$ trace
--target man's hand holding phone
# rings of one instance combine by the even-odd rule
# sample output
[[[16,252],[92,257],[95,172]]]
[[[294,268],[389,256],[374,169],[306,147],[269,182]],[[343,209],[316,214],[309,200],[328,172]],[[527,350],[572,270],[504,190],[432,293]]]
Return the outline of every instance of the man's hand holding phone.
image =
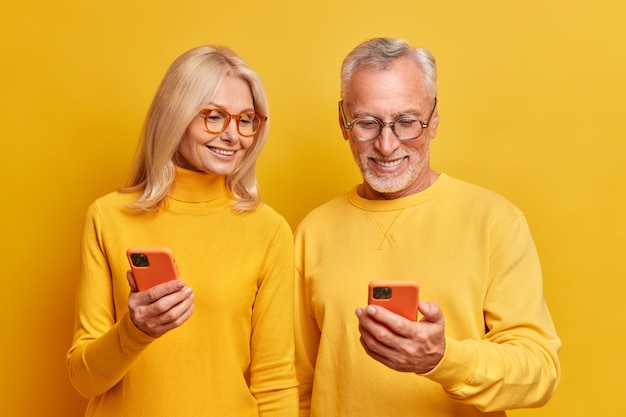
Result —
[[[389,281],[385,284],[378,281],[370,284],[368,302],[371,301],[366,309],[357,308],[356,313],[359,320],[360,341],[368,355],[392,369],[403,372],[426,373],[433,369],[440,361],[445,351],[444,317],[439,307],[436,303],[419,302],[415,299],[416,306],[422,316],[419,322],[412,318],[406,318],[407,314],[398,314],[390,310],[402,307],[399,311],[411,311],[410,305],[393,306],[394,303],[385,304],[374,300],[373,287],[391,287],[389,298],[393,297],[394,292],[403,292],[403,304],[413,299],[411,295],[406,295],[413,290],[397,290],[407,285],[404,281],[399,288],[396,281]],[[385,290],[380,290],[379,296],[386,297]]]
[[[131,319],[137,328],[149,335],[156,338],[181,325],[192,315],[194,306],[193,304],[194,296],[192,289],[184,284],[180,279],[170,250],[166,248],[130,248],[127,253],[132,270],[127,272],[127,277],[131,291],[128,303]],[[150,263],[150,259],[155,261]],[[137,284],[141,282],[143,286]]]

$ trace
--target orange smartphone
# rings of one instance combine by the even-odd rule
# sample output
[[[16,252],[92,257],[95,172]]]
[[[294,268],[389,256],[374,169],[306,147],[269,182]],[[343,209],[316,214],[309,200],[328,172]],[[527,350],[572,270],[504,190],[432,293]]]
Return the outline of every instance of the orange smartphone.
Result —
[[[127,255],[135,280],[138,290],[143,291],[152,287],[158,284],[179,278],[179,274],[173,253],[168,247],[132,247],[127,250]]]
[[[381,306],[412,321],[417,321],[419,297],[419,287],[418,283],[412,281],[390,280],[376,280],[369,283],[368,300],[368,304]]]

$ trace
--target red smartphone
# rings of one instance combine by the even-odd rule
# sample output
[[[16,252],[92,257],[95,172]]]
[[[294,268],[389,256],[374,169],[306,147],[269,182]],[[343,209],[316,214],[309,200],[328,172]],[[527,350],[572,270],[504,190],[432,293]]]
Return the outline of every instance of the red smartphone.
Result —
[[[127,250],[127,255],[137,288],[141,292],[158,284],[179,278],[179,273],[172,250],[166,247],[132,247]]]
[[[376,280],[369,283],[368,300],[368,304],[381,306],[412,321],[416,321],[418,313],[419,293],[419,287],[418,283],[412,281],[390,280]]]

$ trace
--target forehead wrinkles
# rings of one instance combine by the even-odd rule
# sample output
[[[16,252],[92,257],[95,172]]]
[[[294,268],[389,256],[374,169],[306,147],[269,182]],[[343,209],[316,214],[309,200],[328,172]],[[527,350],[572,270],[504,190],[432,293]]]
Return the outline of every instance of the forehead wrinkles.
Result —
[[[413,64],[408,62],[398,61],[388,69],[382,70],[376,70],[369,68],[359,68],[353,75],[347,89],[345,104],[352,117],[375,116],[395,117],[402,114],[420,115],[427,106],[427,94],[421,70]]]

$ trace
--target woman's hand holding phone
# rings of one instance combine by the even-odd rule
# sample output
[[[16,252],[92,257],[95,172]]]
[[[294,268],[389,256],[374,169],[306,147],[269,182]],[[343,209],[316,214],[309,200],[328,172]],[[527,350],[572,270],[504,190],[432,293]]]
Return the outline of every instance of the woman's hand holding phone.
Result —
[[[130,248],[127,254],[132,269],[126,273],[131,291],[129,296],[128,305],[131,318],[136,327],[151,336],[156,338],[181,325],[188,320],[193,312],[193,306],[194,295],[192,289],[184,284],[178,276],[178,272],[169,249],[165,248]],[[150,254],[150,260],[155,260],[152,264],[146,265],[138,263],[138,255]],[[141,276],[143,287],[138,284],[136,273]],[[150,268],[157,265],[159,268]]]
[[[184,284],[182,280],[174,280],[159,284],[144,291],[137,291],[131,271],[128,271],[127,276],[131,289],[128,304],[131,318],[136,327],[151,336],[156,338],[181,325],[188,320],[193,312],[194,306],[193,302],[194,296],[192,289]]]

